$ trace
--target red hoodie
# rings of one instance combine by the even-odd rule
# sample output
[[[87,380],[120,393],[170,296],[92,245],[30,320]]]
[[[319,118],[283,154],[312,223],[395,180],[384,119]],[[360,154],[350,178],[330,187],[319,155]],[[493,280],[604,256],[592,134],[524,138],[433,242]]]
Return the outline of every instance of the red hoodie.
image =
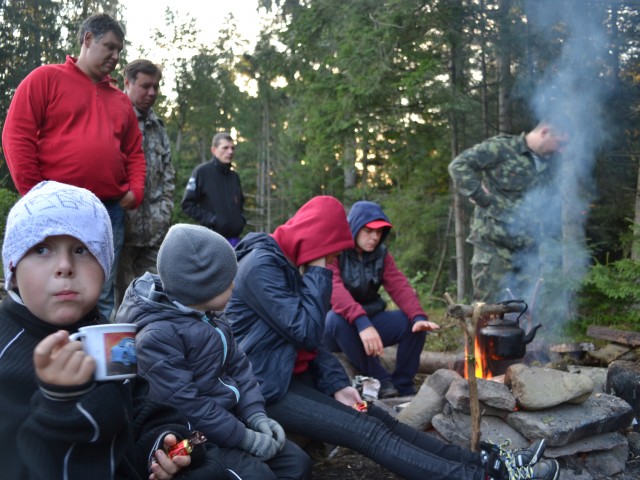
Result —
[[[349,227],[343,205],[336,199],[330,196],[317,196],[307,202],[283,225],[277,228],[272,235],[284,253],[296,266],[300,266],[325,256],[340,252],[345,249],[354,248],[354,242]]]
[[[76,64],[76,59],[69,56],[64,64],[46,65],[35,69],[19,85],[9,108],[2,135],[4,154],[15,186],[23,196],[41,180],[54,180],[88,189],[102,200],[119,199],[129,191],[133,192],[137,206],[143,201],[146,163],[142,147],[142,138],[135,113],[128,97],[112,85],[110,76],[105,76],[99,83],[94,83]]]
[[[354,242],[349,227],[343,205],[336,199],[330,196],[317,196],[307,202],[283,225],[277,228],[272,235],[287,258],[293,262],[298,267],[316,259],[340,252],[346,249],[354,248]],[[317,353],[304,350],[298,350],[293,372],[297,374],[306,371],[310,362],[314,359]]]

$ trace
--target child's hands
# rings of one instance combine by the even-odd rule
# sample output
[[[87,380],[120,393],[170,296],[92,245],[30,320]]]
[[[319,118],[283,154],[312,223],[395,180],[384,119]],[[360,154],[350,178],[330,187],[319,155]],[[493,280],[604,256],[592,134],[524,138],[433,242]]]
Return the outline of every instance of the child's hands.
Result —
[[[33,359],[37,377],[43,382],[53,385],[68,386],[85,384],[92,379],[96,367],[95,360],[84,352],[81,342],[77,341],[70,341],[68,332],[61,330],[48,336],[39,343],[34,350]]]
[[[191,455],[178,455],[170,459],[166,452],[178,442],[174,434],[167,434],[164,439],[164,449],[159,449],[154,453],[156,461],[150,467],[151,473],[148,480],[170,480],[182,469],[190,465],[191,461]]]

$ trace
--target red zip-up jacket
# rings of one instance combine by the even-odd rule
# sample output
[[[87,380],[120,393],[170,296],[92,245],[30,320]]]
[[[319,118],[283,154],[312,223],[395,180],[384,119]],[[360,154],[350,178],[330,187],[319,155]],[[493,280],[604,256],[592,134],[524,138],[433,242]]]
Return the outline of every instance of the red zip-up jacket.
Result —
[[[41,66],[30,73],[18,86],[7,115],[2,136],[4,154],[16,188],[23,195],[42,180],[54,180],[88,189],[102,200],[119,199],[129,191],[134,194],[137,206],[143,201],[146,165],[142,145],[142,138],[131,102],[127,96],[113,85],[110,75],[95,83],[77,67],[75,58],[68,56],[65,63]]]

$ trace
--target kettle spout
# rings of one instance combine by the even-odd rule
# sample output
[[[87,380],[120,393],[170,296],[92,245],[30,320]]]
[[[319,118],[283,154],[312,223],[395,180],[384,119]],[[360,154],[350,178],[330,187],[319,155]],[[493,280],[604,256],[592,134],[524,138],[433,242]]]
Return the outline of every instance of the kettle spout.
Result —
[[[527,344],[531,342],[534,338],[537,331],[542,325],[540,324],[536,324],[527,332],[523,338],[524,345],[525,344]]]

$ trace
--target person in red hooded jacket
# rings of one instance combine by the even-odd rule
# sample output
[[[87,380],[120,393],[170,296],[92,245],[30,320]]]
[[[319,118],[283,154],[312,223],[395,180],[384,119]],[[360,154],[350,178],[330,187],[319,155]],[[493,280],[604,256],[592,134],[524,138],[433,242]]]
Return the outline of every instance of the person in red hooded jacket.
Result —
[[[363,402],[337,358],[323,345],[324,321],[330,306],[333,273],[327,267],[340,252],[355,247],[344,209],[338,200],[329,196],[317,196],[305,203],[295,215],[271,234],[251,232],[237,244],[238,271],[234,280],[234,289],[225,311],[238,344],[249,358],[266,402],[267,415],[282,425],[286,432],[299,434],[318,442],[342,446],[363,454],[405,479],[450,479],[503,480],[519,478],[535,478],[555,480],[558,471],[549,471],[547,475],[529,476],[548,469],[545,461],[536,463],[545,447],[544,440],[535,442],[530,448],[522,450],[514,457],[495,446],[483,443],[483,450],[479,453],[444,443],[434,437],[397,421],[382,408],[372,405],[364,412],[354,408]]]

